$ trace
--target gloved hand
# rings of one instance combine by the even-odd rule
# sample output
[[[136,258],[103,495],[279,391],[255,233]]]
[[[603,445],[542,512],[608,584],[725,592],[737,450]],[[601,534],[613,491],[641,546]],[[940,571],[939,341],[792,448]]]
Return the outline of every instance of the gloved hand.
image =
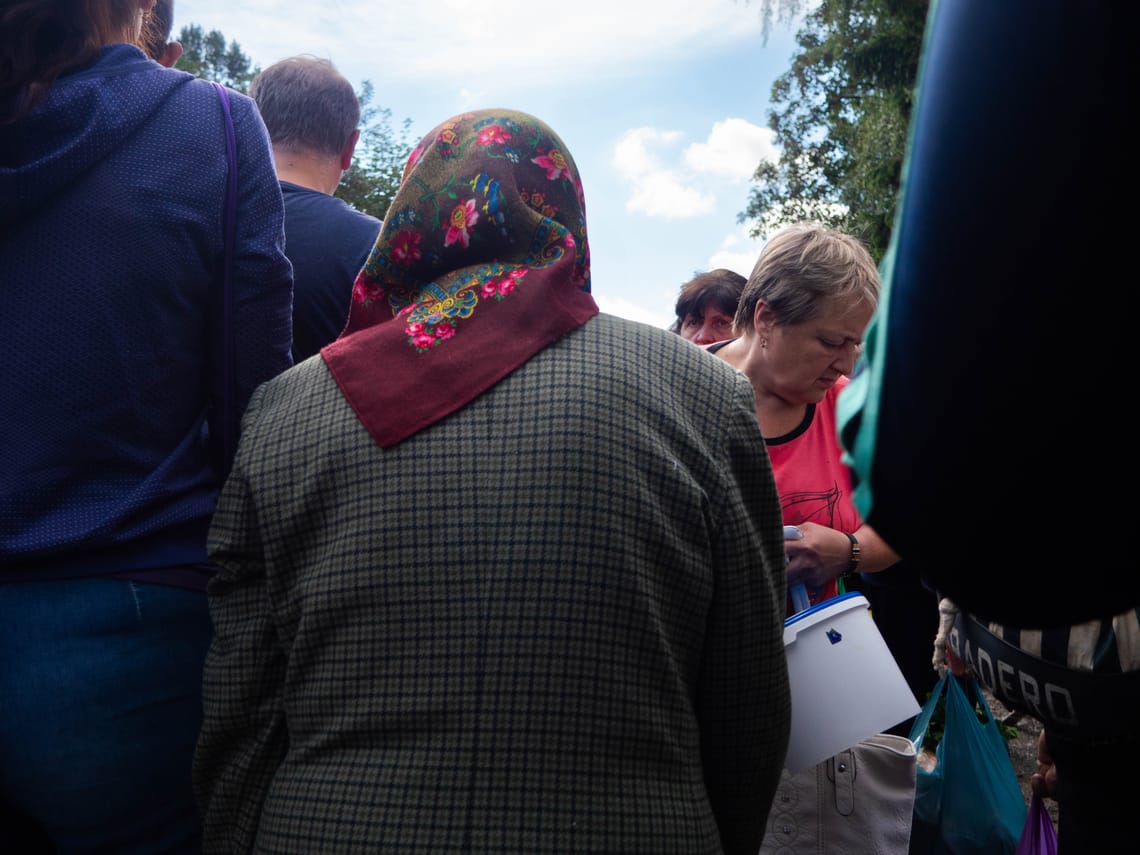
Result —
[[[948,650],[948,638],[959,611],[958,607],[948,598],[942,598],[939,603],[940,622],[939,627],[934,643],[934,649],[932,663],[934,669],[941,678],[947,667],[951,667],[952,673],[959,674],[965,670],[963,663]],[[953,663],[949,662],[949,657],[953,657]]]

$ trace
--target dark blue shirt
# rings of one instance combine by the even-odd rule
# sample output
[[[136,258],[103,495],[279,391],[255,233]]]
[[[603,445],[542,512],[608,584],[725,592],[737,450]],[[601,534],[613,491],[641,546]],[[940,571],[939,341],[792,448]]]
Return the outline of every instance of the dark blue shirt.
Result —
[[[280,181],[285,208],[286,252],[294,268],[293,353],[294,363],[299,363],[339,336],[346,324],[354,282],[372,247],[382,225],[380,220],[356,210],[339,198],[289,182]]]

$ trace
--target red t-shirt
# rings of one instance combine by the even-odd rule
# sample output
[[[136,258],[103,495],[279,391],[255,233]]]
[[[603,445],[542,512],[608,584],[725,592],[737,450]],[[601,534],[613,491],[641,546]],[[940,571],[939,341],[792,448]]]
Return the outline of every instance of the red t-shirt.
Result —
[[[780,437],[765,438],[780,498],[784,525],[796,525],[803,522],[812,522],[844,532],[855,532],[862,523],[853,503],[851,473],[842,459],[836,424],[836,402],[839,393],[849,380],[843,376],[828,392],[819,404],[810,406],[803,422],[792,431]],[[837,582],[833,580],[823,587],[808,586],[809,601],[814,604],[838,595]]]

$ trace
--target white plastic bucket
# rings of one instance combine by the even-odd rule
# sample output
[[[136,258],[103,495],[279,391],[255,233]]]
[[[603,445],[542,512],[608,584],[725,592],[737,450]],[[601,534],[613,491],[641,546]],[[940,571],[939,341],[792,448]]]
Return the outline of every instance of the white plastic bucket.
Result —
[[[859,593],[849,593],[820,603],[785,620],[784,639],[792,698],[791,734],[785,765],[792,772],[802,771],[916,714],[921,710],[872,618],[867,600]]]

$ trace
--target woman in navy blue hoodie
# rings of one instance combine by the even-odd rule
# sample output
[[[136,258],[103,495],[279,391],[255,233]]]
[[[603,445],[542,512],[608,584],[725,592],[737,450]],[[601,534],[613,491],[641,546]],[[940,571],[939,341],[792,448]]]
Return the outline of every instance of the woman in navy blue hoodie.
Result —
[[[236,141],[238,186],[237,233],[229,327],[219,297],[227,171],[225,113],[213,85],[150,60],[137,45],[153,0],[21,0],[0,10],[0,448],[0,811],[41,829],[60,852],[194,852],[200,844],[189,773],[201,715],[201,671],[211,631],[204,589],[212,571],[206,557],[206,534],[226,466],[220,438],[224,410],[234,427],[254,387],[290,366],[292,270],[283,250],[283,208],[267,133],[251,99],[229,92]],[[223,383],[223,342],[227,328],[233,333],[232,380]],[[23,851],[8,834],[0,848]]]

